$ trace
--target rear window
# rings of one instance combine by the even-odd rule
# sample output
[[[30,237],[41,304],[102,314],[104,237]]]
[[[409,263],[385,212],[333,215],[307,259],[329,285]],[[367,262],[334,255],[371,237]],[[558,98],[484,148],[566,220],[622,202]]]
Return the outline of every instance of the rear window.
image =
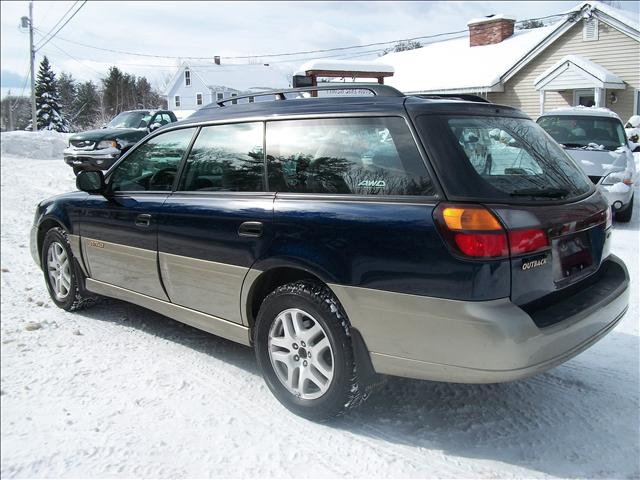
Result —
[[[317,119],[267,122],[266,130],[267,162],[270,190],[283,192],[343,194],[376,195],[420,195],[433,196],[435,192],[432,182],[412,136],[404,120],[398,117],[376,118]]]
[[[547,115],[538,119],[538,124],[558,142],[566,148],[579,149],[614,150],[625,144],[625,136],[621,122],[616,118],[580,115]]]
[[[502,202],[515,202],[541,198],[549,200],[574,198],[590,192],[593,188],[590,181],[564,150],[533,121],[521,118],[482,116],[419,116],[417,122],[429,146],[435,151],[435,167],[449,195],[453,197],[472,198]]]

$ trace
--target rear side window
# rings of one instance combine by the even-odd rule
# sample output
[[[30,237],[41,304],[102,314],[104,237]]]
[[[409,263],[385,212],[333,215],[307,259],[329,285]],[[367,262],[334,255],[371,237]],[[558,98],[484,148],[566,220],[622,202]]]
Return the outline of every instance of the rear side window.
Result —
[[[266,130],[267,161],[270,190],[282,192],[378,195],[424,195],[431,196],[435,194],[432,182],[405,121],[399,117],[377,118],[322,119],[267,122]]]
[[[511,202],[528,201],[534,198],[551,199],[566,199],[578,197],[591,191],[592,185],[586,176],[568,155],[533,121],[523,118],[480,116],[419,116],[418,121],[419,130],[435,153],[435,166],[449,196]]]
[[[185,191],[223,191],[254,192],[263,191],[264,168],[263,149],[263,124],[259,122],[251,123],[209,126],[202,128],[189,154],[179,189]]]

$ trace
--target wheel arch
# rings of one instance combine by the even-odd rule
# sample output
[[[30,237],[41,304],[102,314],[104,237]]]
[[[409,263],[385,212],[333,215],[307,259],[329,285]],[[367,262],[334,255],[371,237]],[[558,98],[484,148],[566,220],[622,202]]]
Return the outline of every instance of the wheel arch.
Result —
[[[38,226],[37,235],[37,247],[38,257],[41,261],[42,255],[42,246],[47,232],[53,228],[60,228],[68,234],[69,232],[68,228],[58,219],[54,217],[49,216],[42,219]]]

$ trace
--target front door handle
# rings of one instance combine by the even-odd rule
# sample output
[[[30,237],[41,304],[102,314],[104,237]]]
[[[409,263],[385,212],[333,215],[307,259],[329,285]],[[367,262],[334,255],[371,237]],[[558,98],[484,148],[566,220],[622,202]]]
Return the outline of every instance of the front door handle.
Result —
[[[254,221],[248,221],[250,222],[245,222],[241,224],[238,230],[238,236],[256,237],[260,237],[263,232],[263,223]]]
[[[150,226],[151,224],[151,215],[149,214],[139,214],[135,219],[135,225],[139,227],[143,227],[145,228]]]

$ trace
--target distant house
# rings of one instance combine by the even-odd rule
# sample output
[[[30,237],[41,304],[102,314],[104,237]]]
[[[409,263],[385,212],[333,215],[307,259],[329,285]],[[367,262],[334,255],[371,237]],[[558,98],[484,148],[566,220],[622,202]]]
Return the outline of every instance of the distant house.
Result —
[[[289,88],[291,80],[285,73],[274,67],[267,64],[221,64],[219,57],[214,57],[214,62],[210,64],[191,64],[184,61],[169,83],[165,92],[167,99],[168,108],[175,111],[194,111],[212,102],[241,95],[277,88]],[[261,101],[260,97],[244,100],[249,102],[256,101]]]
[[[640,114],[640,26],[637,16],[601,3],[589,1],[577,5],[553,25],[527,30],[514,30],[515,19],[504,15],[472,20],[468,23],[469,33],[462,38],[432,43],[418,49],[384,55],[379,61],[393,66],[396,73],[386,82],[407,93],[472,93],[481,95],[493,102],[518,107],[533,118],[550,109],[575,105],[602,106],[615,111],[625,122],[631,115]]]

